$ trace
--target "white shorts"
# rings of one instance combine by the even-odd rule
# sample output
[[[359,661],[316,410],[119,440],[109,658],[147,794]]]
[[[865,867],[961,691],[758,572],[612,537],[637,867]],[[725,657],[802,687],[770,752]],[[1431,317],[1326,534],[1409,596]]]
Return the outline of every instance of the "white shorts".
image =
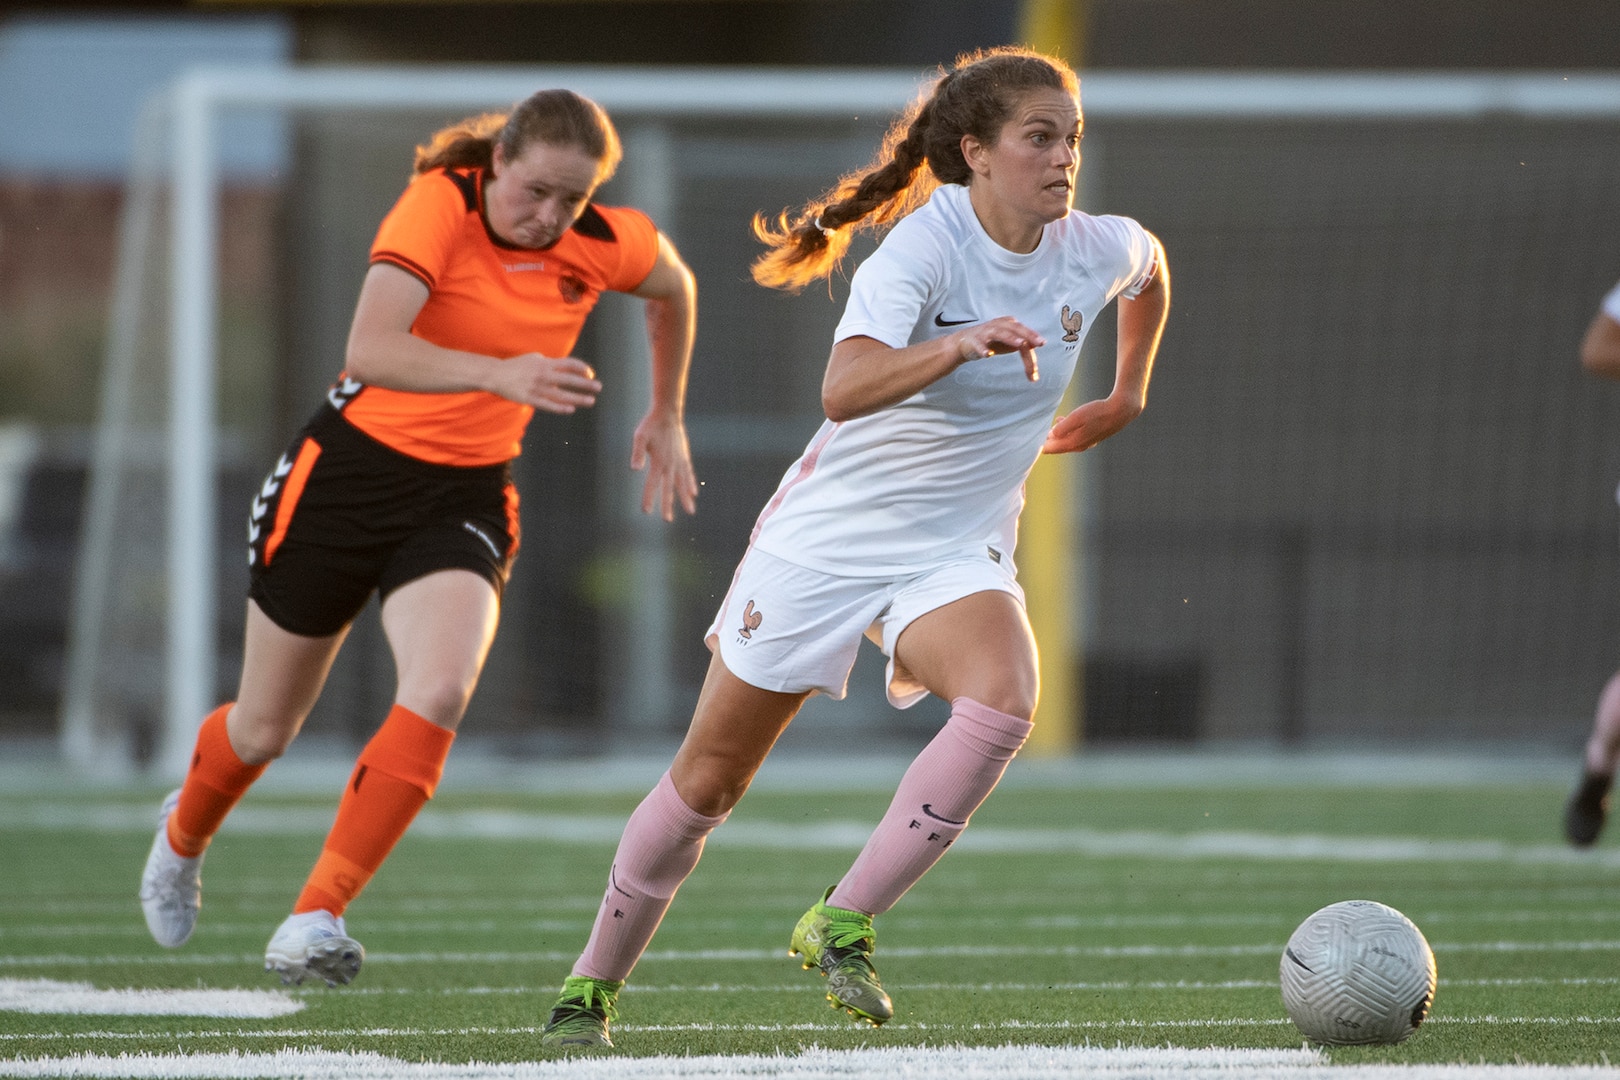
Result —
[[[886,678],[888,700],[898,708],[908,708],[929,693],[894,662],[894,646],[903,630],[918,617],[974,593],[993,590],[1009,593],[1023,606],[1024,596],[1010,558],[1003,554],[998,561],[988,554],[938,564],[901,579],[830,576],[749,548],[705,638],[711,650],[718,649],[727,668],[745,682],[762,689],[788,693],[815,691],[843,699],[862,635],[872,639],[889,659]]]

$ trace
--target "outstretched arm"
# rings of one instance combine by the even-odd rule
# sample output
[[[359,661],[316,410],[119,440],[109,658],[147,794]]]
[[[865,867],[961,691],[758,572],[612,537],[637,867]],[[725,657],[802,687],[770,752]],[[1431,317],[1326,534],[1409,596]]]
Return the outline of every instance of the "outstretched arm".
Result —
[[[1583,367],[1590,373],[1614,379],[1620,379],[1620,324],[1605,311],[1599,311],[1588,329],[1582,344],[1580,356]]]
[[[1168,313],[1170,296],[1169,269],[1161,250],[1155,279],[1133,299],[1118,301],[1118,335],[1115,383],[1109,397],[1084,404],[1060,419],[1052,429],[1042,451],[1048,454],[1085,451],[1121,430],[1144,411],[1153,364]]]
[[[646,317],[652,357],[652,402],[632,437],[631,468],[648,470],[642,498],[642,512],[652,512],[655,502],[664,520],[673,521],[676,500],[688,514],[695,513],[698,490],[684,423],[685,396],[696,327],[696,281],[671,242],[661,234],[654,268],[632,294],[646,300]]]

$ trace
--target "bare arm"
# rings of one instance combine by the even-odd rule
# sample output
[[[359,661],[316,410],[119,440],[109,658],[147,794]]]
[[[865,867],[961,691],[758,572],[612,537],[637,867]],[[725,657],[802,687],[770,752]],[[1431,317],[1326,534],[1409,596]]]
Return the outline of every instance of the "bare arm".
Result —
[[[364,280],[351,327],[345,356],[346,372],[360,382],[396,390],[425,393],[484,391],[545,411],[564,414],[593,405],[601,387],[589,365],[573,357],[554,358],[531,353],[504,359],[438,346],[409,332],[429,295],[428,287],[412,275],[385,262],[372,265]]]
[[[980,361],[999,353],[1019,352],[1028,379],[1032,382],[1039,380],[1035,350],[1046,342],[1033,330],[1007,315],[940,338],[897,349],[870,337],[854,336],[835,343],[824,379],[822,398],[825,415],[835,422],[859,418],[904,400],[965,363]]]
[[[1592,374],[1614,379],[1620,379],[1620,324],[1600,310],[1589,327],[1582,343],[1580,355],[1582,366]]]
[[[1158,271],[1153,281],[1133,299],[1117,301],[1118,334],[1115,382],[1109,397],[1084,404],[1060,419],[1053,428],[1042,450],[1046,453],[1083,452],[1121,430],[1144,411],[1152,368],[1169,310],[1170,286],[1168,266],[1161,250]]]
[[[633,435],[631,465],[634,470],[648,469],[642,500],[642,512],[651,512],[656,504],[665,521],[673,521],[676,499],[688,514],[695,513],[698,488],[684,424],[685,395],[696,328],[696,281],[670,241],[660,234],[658,254],[653,269],[632,294],[646,300],[646,316],[652,363],[652,402]]]

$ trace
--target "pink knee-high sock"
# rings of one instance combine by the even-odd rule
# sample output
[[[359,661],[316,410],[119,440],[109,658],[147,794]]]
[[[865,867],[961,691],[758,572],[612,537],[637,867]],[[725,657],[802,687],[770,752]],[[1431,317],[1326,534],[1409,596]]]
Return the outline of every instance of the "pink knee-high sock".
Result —
[[[952,700],[952,715],[936,737],[922,750],[903,777],[891,805],[857,859],[826,902],[831,906],[876,915],[887,911],[940,857],[964,830],[972,813],[982,804],[1032,730],[1031,722],[1000,712],[963,696]]]
[[[699,814],[683,803],[667,771],[629,818],[614,859],[607,891],[586,947],[571,974],[610,981],[624,981],[645,950],[678,889],[699,861],[705,838],[727,815],[711,817]]]

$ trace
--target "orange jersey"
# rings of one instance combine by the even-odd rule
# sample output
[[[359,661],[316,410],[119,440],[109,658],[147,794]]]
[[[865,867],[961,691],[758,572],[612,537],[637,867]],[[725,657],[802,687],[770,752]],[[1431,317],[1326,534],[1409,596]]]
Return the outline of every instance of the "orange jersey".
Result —
[[[558,357],[570,355],[585,320],[603,290],[633,291],[655,266],[659,234],[650,220],[637,210],[592,205],[560,240],[545,250],[517,248],[500,240],[488,229],[482,207],[483,169],[432,170],[413,179],[381,225],[369,255],[372,263],[387,263],[409,272],[428,287],[430,296],[411,326],[411,333],[438,346],[503,358],[529,353]],[[533,409],[487,392],[415,393],[365,385],[344,377],[329,391],[329,399],[355,427],[402,453],[434,463],[472,466],[493,464],[515,458]]]

